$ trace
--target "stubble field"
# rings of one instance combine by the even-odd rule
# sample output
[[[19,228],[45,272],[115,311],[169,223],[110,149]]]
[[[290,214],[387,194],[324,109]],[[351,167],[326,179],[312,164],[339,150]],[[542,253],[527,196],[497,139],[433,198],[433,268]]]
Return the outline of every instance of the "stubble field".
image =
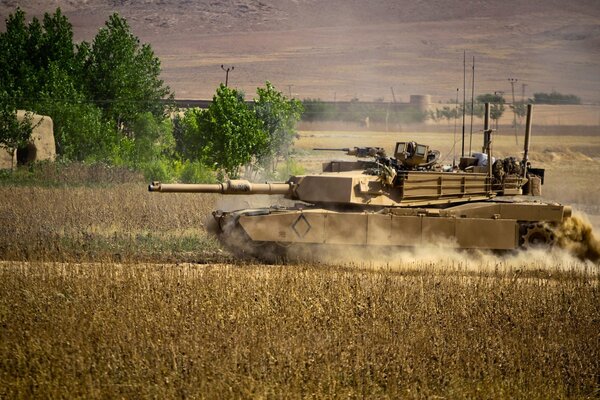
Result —
[[[253,199],[243,198],[233,202],[212,195],[150,194],[142,183],[33,187],[0,185],[0,398],[58,397],[241,397],[500,398],[592,398],[600,395],[600,297],[598,263],[581,260],[562,250],[501,255],[420,249],[403,251],[389,259],[369,259],[346,263],[339,262],[268,265],[232,258],[203,228],[212,208],[252,205]],[[545,194],[585,212],[593,225],[598,221],[596,176],[600,170],[600,142],[592,137],[545,137],[536,138],[532,158],[547,169]],[[312,147],[325,146],[383,145],[389,150],[398,137],[385,133],[303,132],[295,147],[299,161],[312,171],[333,154],[312,152]],[[417,138],[449,153],[447,134],[422,134]],[[496,139],[498,154],[513,152],[514,137]]]

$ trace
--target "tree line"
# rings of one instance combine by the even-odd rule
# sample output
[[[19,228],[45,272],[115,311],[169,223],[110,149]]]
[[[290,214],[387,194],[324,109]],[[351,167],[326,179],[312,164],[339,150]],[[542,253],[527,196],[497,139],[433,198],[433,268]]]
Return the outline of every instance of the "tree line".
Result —
[[[517,101],[512,104],[508,104],[508,108],[520,118],[526,116],[526,105],[529,103],[535,104],[558,105],[574,105],[581,104],[581,100],[578,96],[558,93],[554,91],[550,93],[534,93],[534,97],[523,101]],[[505,99],[501,94],[495,93],[486,93],[476,97],[473,106],[469,103],[465,104],[464,108],[467,115],[473,115],[482,119],[484,112],[484,103],[490,103],[490,118],[497,123],[507,109],[507,103]],[[463,104],[456,105],[454,100],[449,100],[447,104],[429,113],[428,118],[435,120],[445,120],[449,123],[452,121],[461,117],[463,112]]]
[[[24,11],[18,9],[6,19],[6,30],[0,34],[0,145],[11,154],[28,142],[32,128],[30,113],[18,121],[16,110],[21,109],[52,117],[58,158],[65,161],[100,162],[141,170],[150,179],[176,179],[188,181],[212,180],[222,176],[237,177],[242,166],[253,173],[261,169],[270,172],[287,156],[296,133],[294,128],[303,111],[300,101],[287,99],[268,82],[257,90],[257,96],[249,106],[245,101],[243,92],[222,85],[217,89],[211,105],[207,110],[189,110],[183,114],[177,113],[170,104],[175,95],[160,78],[161,63],[149,44],[143,44],[132,32],[126,20],[116,13],[110,16],[91,42],[74,43],[72,25],[59,8],[52,14],[46,13],[41,21],[35,18],[28,22]]]

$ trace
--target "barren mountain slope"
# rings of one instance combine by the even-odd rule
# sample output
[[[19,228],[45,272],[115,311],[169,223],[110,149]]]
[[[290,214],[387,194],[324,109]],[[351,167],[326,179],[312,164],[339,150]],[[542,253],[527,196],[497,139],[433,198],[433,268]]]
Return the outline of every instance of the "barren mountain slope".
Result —
[[[91,40],[110,13],[116,11],[127,17],[136,35],[151,44],[163,62],[164,78],[180,98],[210,97],[224,76],[220,64],[236,65],[230,81],[250,94],[267,79],[299,98],[316,97],[333,100],[390,98],[390,87],[394,87],[397,96],[403,98],[412,93],[429,93],[441,99],[453,98],[457,87],[462,86],[462,50],[466,50],[469,58],[474,55],[477,62],[477,91],[510,91],[507,77],[519,78],[516,94],[555,90],[579,94],[586,101],[600,101],[600,2],[589,0],[570,1],[544,0],[535,2],[478,0],[444,1],[276,0],[86,0],[25,1],[5,0],[0,3],[0,15],[4,18],[19,5],[32,16],[60,7],[72,20],[77,40]]]

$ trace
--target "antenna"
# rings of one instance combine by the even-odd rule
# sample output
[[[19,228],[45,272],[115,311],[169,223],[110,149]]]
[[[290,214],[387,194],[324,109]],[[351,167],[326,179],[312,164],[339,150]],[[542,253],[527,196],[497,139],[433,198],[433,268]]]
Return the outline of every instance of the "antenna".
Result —
[[[456,110],[454,121],[454,125],[453,146],[453,167],[456,167],[456,142],[457,144],[456,136],[457,130],[458,110],[458,104],[459,88],[457,88],[456,91],[455,112]]]
[[[462,146],[461,157],[465,157],[465,117],[466,95],[466,50],[464,50],[463,53],[463,96],[462,119]]]
[[[470,124],[470,133],[469,150],[469,154],[471,154],[472,148],[473,125],[474,107],[474,101],[475,79],[475,58],[473,55],[472,74],[472,90],[471,103]]]
[[[490,103],[486,102],[484,105],[484,150],[487,154],[487,170],[488,191],[491,195],[492,191],[492,176],[493,178],[492,169],[492,130],[489,123],[490,117]]]
[[[524,152],[522,164],[523,164],[523,177],[527,177],[527,171],[528,157],[530,144],[531,134],[532,114],[533,104],[527,104],[527,111],[526,128],[525,135]]]

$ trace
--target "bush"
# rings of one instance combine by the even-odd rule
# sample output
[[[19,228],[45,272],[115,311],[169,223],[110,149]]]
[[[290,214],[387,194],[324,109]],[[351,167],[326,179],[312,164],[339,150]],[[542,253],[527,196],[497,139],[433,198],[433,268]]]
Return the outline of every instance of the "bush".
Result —
[[[179,181],[183,183],[214,183],[217,181],[215,172],[205,165],[198,161],[186,161],[183,165],[181,171],[179,175]]]
[[[276,171],[272,176],[268,176],[267,179],[272,179],[276,181],[286,181],[292,176],[304,175],[306,172],[304,167],[299,162],[292,158],[288,158],[285,163],[279,166]]]
[[[146,180],[153,181],[170,182],[174,180],[174,169],[172,163],[166,160],[159,159],[154,161],[148,162],[141,165],[140,166]]]

